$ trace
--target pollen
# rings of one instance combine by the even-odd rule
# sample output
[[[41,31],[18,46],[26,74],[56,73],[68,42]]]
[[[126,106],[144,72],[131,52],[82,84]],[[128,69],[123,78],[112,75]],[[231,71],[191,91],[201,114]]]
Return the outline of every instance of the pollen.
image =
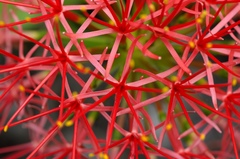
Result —
[[[209,68],[212,67],[212,63],[210,61],[206,61],[208,62],[204,65]]]
[[[178,79],[178,77],[176,76],[172,76],[170,77],[171,81],[176,82]]]
[[[0,21],[0,27],[5,25],[6,24],[2,21]]]
[[[165,93],[168,91],[169,91],[169,87],[166,86],[162,88],[162,92]]]
[[[169,2],[169,0],[163,0],[164,5],[165,4],[168,4]]]
[[[149,7],[150,11],[154,12],[156,9],[154,5],[152,4],[150,4]]]
[[[64,125],[63,124],[62,122],[58,120],[56,123],[59,128],[60,128]]]
[[[169,122],[166,126],[166,130],[168,130],[168,131],[172,129],[172,124],[170,123]]]
[[[212,48],[213,44],[211,43],[207,43],[206,46],[208,48]]]
[[[75,90],[73,93],[72,91],[72,95],[76,100],[76,98],[78,94],[77,90],[76,92]]]
[[[113,20],[109,20],[108,23],[112,26],[116,25],[115,24]]]
[[[81,6],[80,9],[82,12],[86,12],[87,10],[87,8],[83,6]]]
[[[91,70],[89,67],[85,67],[87,68],[84,68],[83,72],[84,74],[88,74]]]
[[[100,153],[99,156],[101,159],[109,159],[108,155],[105,153]]]
[[[146,14],[141,14],[140,17],[140,19],[145,20],[147,16]]]
[[[31,19],[30,17],[26,17],[25,19],[28,23],[29,21],[30,23]]]
[[[88,157],[90,157],[90,158],[95,156],[94,153],[90,153],[89,152]]]
[[[133,60],[131,60],[129,66],[130,64],[130,68],[134,68],[135,64],[135,61]]]
[[[55,16],[54,18],[55,22],[58,22],[59,20],[59,16]]]
[[[201,140],[205,140],[205,136],[206,138],[205,134],[201,134],[200,137]]]
[[[91,125],[95,122],[95,118],[92,116],[90,116],[87,118],[90,125]]]
[[[8,125],[4,126],[4,130],[3,128],[4,132],[7,132],[8,128]]]
[[[82,70],[84,67],[81,63],[77,63],[76,65],[78,69]]]
[[[74,122],[72,121],[74,120],[69,120],[65,122],[65,126],[68,127],[72,126]]]
[[[194,48],[195,47],[195,43],[193,41],[189,41],[189,43],[188,43],[190,47],[190,48]]]
[[[141,140],[145,142],[149,141],[149,137],[145,136],[146,135],[141,135]]]
[[[203,22],[202,18],[197,18],[196,21],[197,23],[201,24]]]
[[[233,78],[232,82],[232,86],[236,86],[237,84],[237,79],[235,78]]]
[[[23,85],[19,85],[19,87],[18,88],[20,92],[24,92],[25,91],[25,87]]]
[[[200,18],[205,18],[207,14],[207,11],[205,10],[203,10],[200,15]]]
[[[166,26],[162,29],[166,32],[170,31],[169,30],[169,27],[167,26]]]

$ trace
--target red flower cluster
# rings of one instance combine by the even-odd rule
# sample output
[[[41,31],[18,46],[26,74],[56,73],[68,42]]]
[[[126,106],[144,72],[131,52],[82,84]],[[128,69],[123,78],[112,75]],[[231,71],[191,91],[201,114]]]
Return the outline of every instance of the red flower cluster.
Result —
[[[239,158],[240,90],[239,86],[240,74],[239,64],[240,60],[240,0],[234,0],[124,0],[82,0],[78,1],[56,0],[0,0],[0,61],[0,126],[1,134],[10,132],[12,127],[21,125],[28,130],[30,139],[28,143],[0,148],[0,154],[9,159],[24,157],[37,159],[50,157],[59,158],[90,158],[115,159],[124,157],[157,159],[158,157],[182,159],[198,158],[202,159],[225,158]],[[96,129],[97,125],[101,126],[101,131]],[[66,131],[71,132],[70,138]]]

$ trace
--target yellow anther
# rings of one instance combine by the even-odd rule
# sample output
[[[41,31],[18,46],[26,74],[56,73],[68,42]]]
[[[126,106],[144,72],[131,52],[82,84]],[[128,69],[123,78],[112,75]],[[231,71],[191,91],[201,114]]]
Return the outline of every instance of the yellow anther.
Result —
[[[154,5],[152,4],[150,4],[149,7],[150,11],[154,12],[156,9]]]
[[[74,122],[72,121],[74,120],[69,120],[65,122],[65,126],[68,127],[72,126]]]
[[[113,26],[115,25],[114,21],[113,20],[109,20],[109,22],[108,23]]]
[[[100,153],[99,156],[101,159],[109,159],[108,155],[105,153]]]
[[[163,0],[164,5],[165,4],[168,4],[169,2],[169,0]]]
[[[103,159],[109,159],[108,155],[106,154],[104,154],[103,157]]]
[[[169,87],[166,86],[162,88],[162,92],[165,93],[169,91]]]
[[[190,48],[194,48],[195,47],[195,43],[193,41],[189,41],[189,43],[188,43],[190,47]]]
[[[207,11],[205,10],[203,10],[200,15],[200,18],[205,18],[207,14]]]
[[[211,43],[207,43],[206,46],[208,48],[212,48],[213,44]]]
[[[170,31],[169,30],[169,27],[167,26],[166,26],[162,29],[166,32]]]
[[[4,130],[3,128],[4,132],[7,132],[8,128],[8,125],[4,126]]]
[[[58,120],[56,123],[59,128],[60,128],[64,125],[63,124],[62,122]]]
[[[238,79],[234,78],[232,80],[232,86],[236,86],[237,84],[237,80]]]
[[[178,77],[176,76],[172,76],[170,77],[171,81],[176,82],[178,79]]]
[[[91,125],[97,120],[93,117],[89,116],[88,119],[89,124]]]
[[[55,22],[58,22],[59,20],[59,16],[55,16],[54,18]]]
[[[196,21],[197,23],[201,24],[203,22],[202,18],[197,18]]]
[[[210,68],[211,66],[212,68],[212,63],[209,61],[207,61],[206,65],[205,63],[206,67]]]
[[[82,12],[86,12],[87,10],[87,8],[85,6],[81,6],[80,9]]]
[[[81,63],[77,63],[76,65],[78,69],[82,70],[84,67]]]
[[[201,140],[205,140],[205,134],[201,134],[200,137]]]
[[[2,21],[0,21],[0,26],[4,26],[6,24]]]
[[[72,91],[72,95],[75,99],[77,97],[78,93],[79,92],[75,91],[73,93]]]
[[[140,19],[145,20],[147,16],[146,14],[141,14],[140,17]]]
[[[99,156],[101,158],[103,158],[104,153],[100,153]]]
[[[129,63],[130,67],[130,68],[134,68],[135,66],[135,61],[134,60],[130,60],[130,65]]]
[[[30,23],[31,19],[30,17],[26,17],[25,19],[28,23],[29,21]]]
[[[172,128],[172,124],[170,123],[169,122],[166,126],[166,130],[171,130]]]
[[[88,157],[94,157],[95,156],[94,153],[90,153],[89,152]]]
[[[86,74],[90,72],[92,70],[88,67],[84,67],[81,63],[77,63],[76,65],[79,70],[80,68],[81,72],[82,70],[84,74]]]
[[[149,137],[148,137],[144,135],[142,135],[141,138],[141,140],[145,142],[149,141]]]
[[[83,72],[84,74],[88,74],[91,70],[89,67],[85,67],[87,68],[84,68]]]
[[[18,91],[24,92],[25,91],[25,87],[23,85],[19,85],[18,89],[20,90]]]

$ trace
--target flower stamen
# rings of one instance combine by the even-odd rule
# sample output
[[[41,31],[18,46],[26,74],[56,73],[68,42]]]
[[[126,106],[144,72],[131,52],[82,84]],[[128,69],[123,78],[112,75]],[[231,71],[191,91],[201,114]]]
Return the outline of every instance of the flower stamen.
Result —
[[[207,43],[206,46],[208,48],[212,48],[213,44],[211,43]]]
[[[76,91],[72,92],[72,95],[74,99],[76,99],[78,94],[78,93],[79,92]]]
[[[149,141],[149,137],[145,136],[146,135],[141,135],[141,137],[140,137],[143,142],[145,142]]]
[[[58,120],[56,123],[59,128],[62,128],[63,127],[63,123],[62,122]]]
[[[74,120],[69,120],[67,121],[66,121],[64,125],[67,127],[68,127],[72,126],[74,122],[72,121]]]
[[[168,123],[166,126],[166,130],[168,130],[168,131],[172,129],[172,127],[173,127],[171,123]]]
[[[105,153],[100,153],[99,155],[100,159],[109,159],[108,155]]]
[[[152,4],[151,4],[147,7],[149,7],[150,11],[154,12],[156,9],[154,5]]]
[[[201,134],[200,137],[201,140],[205,140],[205,136],[206,138],[205,134]]]
[[[7,132],[8,128],[8,125],[4,126],[4,130],[3,128],[4,132]]]
[[[232,80],[232,86],[236,86],[238,81],[236,80],[238,79],[234,78]]]
[[[195,43],[193,41],[189,41],[189,43],[188,43],[190,47],[191,48],[195,48]]]
[[[5,25],[6,24],[2,21],[0,21],[0,27]]]
[[[25,92],[25,87],[23,85],[19,85],[18,89],[19,89],[20,92]]]
[[[31,19],[30,17],[26,17],[25,19],[28,23],[29,21],[30,23]]]

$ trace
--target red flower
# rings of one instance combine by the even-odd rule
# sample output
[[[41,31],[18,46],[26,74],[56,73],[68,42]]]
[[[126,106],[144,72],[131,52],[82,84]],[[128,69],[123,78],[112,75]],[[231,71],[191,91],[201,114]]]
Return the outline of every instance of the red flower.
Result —
[[[240,0],[227,1],[151,0],[140,1],[88,0],[81,2],[39,0],[35,1],[12,1],[0,0],[1,13],[0,18],[0,69],[0,128],[3,132],[14,131],[13,127],[20,125],[29,132],[29,140],[23,143],[0,148],[0,154],[4,158],[45,158],[49,157],[62,158],[89,158],[94,157],[106,159],[111,158],[137,158],[141,156],[148,158],[155,158],[159,157],[183,159],[188,158],[239,158],[238,153],[240,146],[238,142],[240,117],[239,108],[239,65],[240,61],[239,16]],[[13,136],[21,136],[16,131]],[[70,131],[70,137],[65,133]]]

